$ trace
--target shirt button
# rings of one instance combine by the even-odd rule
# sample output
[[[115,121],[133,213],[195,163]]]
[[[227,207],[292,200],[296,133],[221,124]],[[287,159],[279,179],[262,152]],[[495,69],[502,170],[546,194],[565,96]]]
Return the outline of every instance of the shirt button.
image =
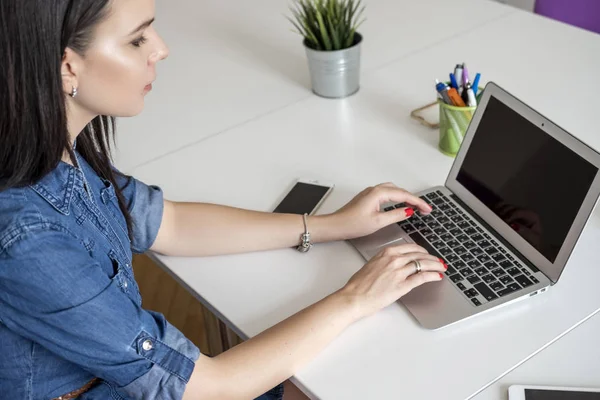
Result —
[[[145,340],[142,345],[143,350],[148,351],[152,350],[153,346],[152,341],[150,340]]]

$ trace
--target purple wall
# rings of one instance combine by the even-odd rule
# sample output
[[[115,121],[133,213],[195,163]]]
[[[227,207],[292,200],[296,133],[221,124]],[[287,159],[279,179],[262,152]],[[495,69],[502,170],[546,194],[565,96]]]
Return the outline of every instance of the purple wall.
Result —
[[[536,0],[534,12],[538,14],[542,15],[595,32],[600,34],[600,0]]]

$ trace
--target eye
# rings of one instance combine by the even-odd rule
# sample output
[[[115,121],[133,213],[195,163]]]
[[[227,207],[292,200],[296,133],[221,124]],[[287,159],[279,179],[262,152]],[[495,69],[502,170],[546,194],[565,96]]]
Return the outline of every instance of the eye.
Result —
[[[141,36],[130,43],[135,47],[139,47],[138,48],[142,46],[147,40],[148,39],[144,36]]]

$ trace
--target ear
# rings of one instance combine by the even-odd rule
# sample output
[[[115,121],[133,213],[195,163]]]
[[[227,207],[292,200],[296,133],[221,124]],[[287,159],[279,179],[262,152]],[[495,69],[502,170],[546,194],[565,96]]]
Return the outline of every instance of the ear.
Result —
[[[67,47],[63,55],[61,66],[61,71],[63,87],[64,94],[71,94],[74,88],[78,88],[78,75],[80,71],[81,63],[81,58],[76,52],[71,49]]]

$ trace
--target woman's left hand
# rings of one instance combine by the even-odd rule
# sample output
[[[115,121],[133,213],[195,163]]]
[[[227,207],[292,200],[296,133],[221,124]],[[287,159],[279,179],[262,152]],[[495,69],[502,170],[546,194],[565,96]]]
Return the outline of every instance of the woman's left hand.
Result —
[[[330,227],[335,230],[335,236],[342,240],[350,239],[368,235],[388,225],[402,221],[411,217],[416,210],[425,215],[433,210],[427,203],[418,197],[390,183],[384,183],[374,187],[370,187],[364,190],[342,208],[329,216]],[[387,212],[382,210],[382,205],[389,202],[398,203],[406,203],[407,207],[398,208]]]

